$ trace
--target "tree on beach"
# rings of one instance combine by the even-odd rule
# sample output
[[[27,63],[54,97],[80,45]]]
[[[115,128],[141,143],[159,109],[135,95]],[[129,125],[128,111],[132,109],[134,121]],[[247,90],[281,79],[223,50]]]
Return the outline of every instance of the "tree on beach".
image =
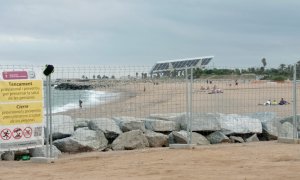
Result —
[[[97,76],[93,75],[93,79],[97,78],[95,77]]]
[[[284,64],[280,64],[279,68],[283,73],[286,67],[286,65]]]
[[[267,58],[262,58],[261,62],[262,62],[264,68],[265,68],[267,64],[266,59]]]
[[[82,79],[85,79],[85,75],[82,75]]]
[[[97,79],[101,79],[101,75],[97,75]]]
[[[298,62],[297,60],[296,66],[297,72],[300,72],[300,59]],[[293,67],[292,67],[292,71],[293,71]],[[293,66],[294,65],[290,65],[292,66]]]
[[[241,75],[241,73],[240,69],[235,69],[235,74],[240,75]]]
[[[104,76],[103,74],[102,79],[109,79],[109,77],[105,75]]]

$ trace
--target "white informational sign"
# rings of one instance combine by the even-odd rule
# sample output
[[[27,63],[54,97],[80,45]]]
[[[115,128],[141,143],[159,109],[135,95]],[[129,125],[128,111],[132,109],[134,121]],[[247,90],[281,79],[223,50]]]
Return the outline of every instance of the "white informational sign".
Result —
[[[34,71],[14,70],[5,70],[0,72],[0,151],[19,150],[32,148],[41,146],[44,144],[43,119],[43,83],[42,79],[37,79]]]

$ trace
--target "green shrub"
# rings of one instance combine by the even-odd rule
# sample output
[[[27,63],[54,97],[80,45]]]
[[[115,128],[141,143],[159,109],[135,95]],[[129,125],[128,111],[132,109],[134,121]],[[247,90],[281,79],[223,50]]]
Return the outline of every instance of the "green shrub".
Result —
[[[284,76],[274,76],[270,78],[272,79],[270,80],[277,81],[285,81],[287,78]]]

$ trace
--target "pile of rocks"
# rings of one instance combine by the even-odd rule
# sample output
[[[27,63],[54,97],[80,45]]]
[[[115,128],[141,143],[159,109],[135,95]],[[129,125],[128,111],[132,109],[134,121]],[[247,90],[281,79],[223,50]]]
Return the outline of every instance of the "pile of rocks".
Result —
[[[92,85],[88,84],[89,85],[84,84],[74,83],[62,83],[60,84],[56,86],[55,85],[55,89],[64,90],[87,90],[95,88]]]
[[[186,144],[188,141],[188,131],[187,133],[188,122],[186,119],[186,113],[173,113],[171,114],[153,114],[146,118],[122,117],[107,118],[85,119],[81,118],[73,119],[71,117],[63,115],[57,115],[53,116],[53,150],[55,157],[59,156],[61,152],[67,152],[72,153],[92,151],[127,150],[140,149],[150,147],[167,147],[171,144],[177,143],[180,144]],[[277,118],[275,113],[256,113],[243,115],[233,114],[209,113],[194,113],[192,117],[192,144],[203,145],[222,143],[240,143],[257,141],[262,140],[274,140],[278,138],[279,133],[288,135],[292,132],[290,118],[281,119]],[[43,147],[29,150],[30,156],[45,156],[45,151]],[[3,157],[10,156],[4,152],[1,159],[10,159]]]

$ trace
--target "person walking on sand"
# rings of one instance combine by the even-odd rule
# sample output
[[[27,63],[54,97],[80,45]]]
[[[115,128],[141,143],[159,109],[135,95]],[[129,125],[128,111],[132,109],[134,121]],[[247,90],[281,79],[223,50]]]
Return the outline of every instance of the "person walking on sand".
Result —
[[[82,108],[82,103],[83,103],[81,99],[79,99],[79,107]]]

